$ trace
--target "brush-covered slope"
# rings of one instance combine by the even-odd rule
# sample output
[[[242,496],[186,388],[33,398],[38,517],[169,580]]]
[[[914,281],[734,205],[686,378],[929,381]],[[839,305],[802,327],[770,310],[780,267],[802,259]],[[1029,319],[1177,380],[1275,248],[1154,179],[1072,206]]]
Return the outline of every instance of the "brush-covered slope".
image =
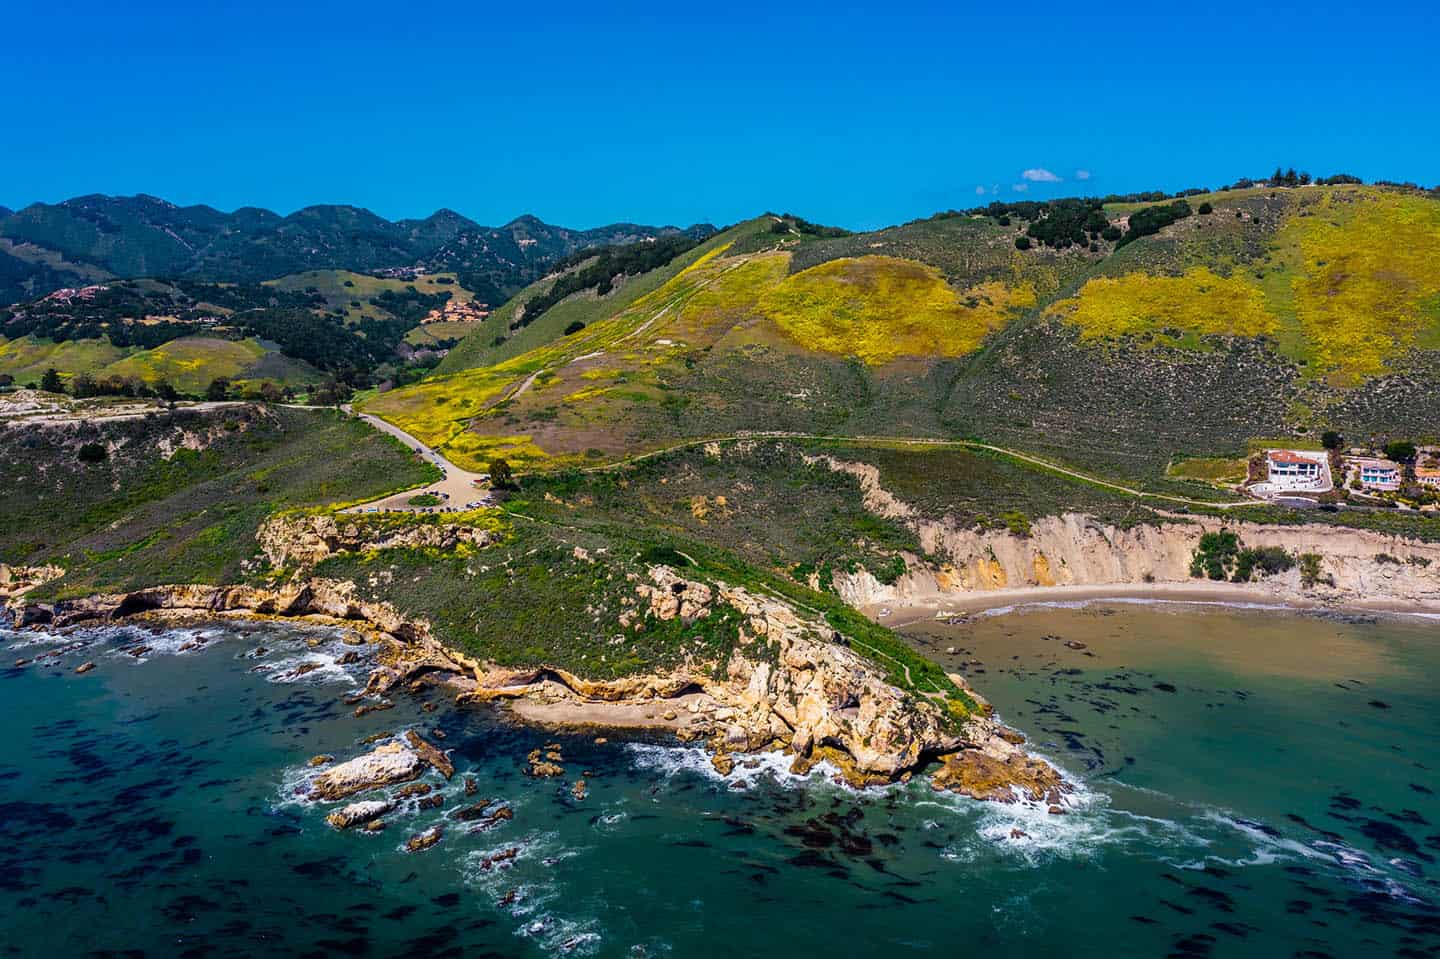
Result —
[[[1338,429],[1427,437],[1440,413],[1440,198],[1416,190],[1347,185],[1238,190],[1137,204],[1069,201],[946,215],[873,233],[837,236],[802,232],[788,219],[769,215],[737,226],[603,296],[586,290],[551,305],[515,336],[514,318],[554,277],[520,295],[454,351],[436,378],[373,398],[367,406],[472,466],[500,453],[535,467],[598,462],[691,439],[755,429],[869,435],[976,436],[1142,482],[1160,483],[1167,463],[1178,457],[1233,454],[1253,438]]]

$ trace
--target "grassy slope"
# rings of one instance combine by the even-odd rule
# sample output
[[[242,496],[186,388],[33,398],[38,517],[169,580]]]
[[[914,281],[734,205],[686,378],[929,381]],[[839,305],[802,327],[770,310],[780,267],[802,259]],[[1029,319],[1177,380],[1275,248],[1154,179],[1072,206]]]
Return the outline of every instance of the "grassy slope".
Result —
[[[75,571],[46,588],[47,593],[72,594],[163,583],[236,581],[245,577],[244,562],[256,554],[254,531],[266,516],[278,510],[366,498],[426,481],[434,474],[399,442],[355,420],[327,411],[243,407],[210,414],[178,411],[141,420],[38,429],[19,427],[0,431],[0,484],[6,489],[5,509],[0,511],[0,562],[59,562]],[[86,442],[102,442],[112,449],[106,462],[85,465],[77,459],[78,448]],[[164,442],[174,447],[184,434],[204,440],[204,450],[177,449],[168,461],[159,455]]]
[[[943,217],[863,235],[796,243],[770,233],[763,217],[712,242],[732,244],[723,255],[705,256],[630,305],[560,341],[541,319],[528,352],[444,376],[462,363],[484,362],[483,349],[459,355],[437,378],[377,400],[370,407],[474,464],[500,451],[538,468],[597,461],[690,438],[753,429],[868,434],[978,436],[1154,488],[1167,488],[1166,466],[1178,457],[1236,457],[1255,436],[1287,437],[1337,426],[1361,440],[1372,433],[1431,434],[1440,415],[1434,354],[1421,352],[1440,341],[1440,236],[1434,229],[1440,201],[1369,187],[1236,191],[1191,200],[1215,206],[1108,254],[1014,250],[1013,239],[1024,224],[1001,227],[989,218]],[[1380,373],[1361,391],[1350,386],[1361,368]],[[916,262],[934,266],[951,286],[938,286]],[[524,394],[510,395],[533,374]]]
[[[175,339],[149,350],[118,349],[105,339],[74,340],[58,343],[26,337],[11,342],[0,338],[0,372],[11,374],[19,384],[37,381],[51,366],[67,377],[84,372],[98,378],[118,377],[133,378],[152,384],[163,378],[182,393],[201,394],[213,379],[223,377],[242,387],[268,381],[279,386],[301,386],[320,381],[321,374],[304,361],[293,359],[254,338],[236,341],[217,337],[192,336]]]
[[[107,339],[72,340],[59,343],[27,336],[12,340],[0,336],[0,373],[12,375],[17,383],[38,382],[48,368],[54,368],[64,376],[82,372],[94,372],[124,358],[130,351],[117,348]]]
[[[455,347],[438,368],[441,375],[490,366],[522,355],[558,340],[569,325],[577,321],[587,325],[623,311],[642,298],[652,294],[708,252],[733,241],[735,234],[744,230],[740,228],[728,230],[680,256],[665,266],[640,276],[628,278],[603,299],[588,291],[568,297],[522,328],[511,332],[509,327],[524,304],[554,284],[556,276],[543,278],[527,287],[488,317],[481,328]],[[496,337],[504,337],[504,342],[495,344]]]
[[[367,301],[383,292],[403,293],[412,285],[418,293],[431,295],[448,291],[457,302],[471,302],[474,298],[473,293],[458,284],[454,273],[425,274],[412,280],[387,279],[347,270],[311,270],[266,281],[265,285],[288,291],[303,291],[313,288],[324,296],[327,310],[344,309],[346,324],[357,323],[363,315],[379,319],[392,318],[388,312]]]

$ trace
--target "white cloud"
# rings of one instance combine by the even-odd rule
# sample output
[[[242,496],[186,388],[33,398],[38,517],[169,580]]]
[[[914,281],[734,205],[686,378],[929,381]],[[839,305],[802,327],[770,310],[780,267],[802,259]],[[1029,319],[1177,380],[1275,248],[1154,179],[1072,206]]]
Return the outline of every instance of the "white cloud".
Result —
[[[976,195],[985,195],[987,191],[984,186],[976,186],[975,191]]]
[[[1016,192],[1027,192],[1030,186],[1026,183],[1017,183],[1012,185],[1012,189]]]
[[[1027,181],[1036,182],[1053,183],[1062,182],[1062,178],[1047,169],[1041,168],[1031,168],[1023,171],[1021,175],[1022,179]]]
[[[1089,170],[1082,169],[1075,172],[1075,179],[1082,181],[1089,180],[1092,174]]]

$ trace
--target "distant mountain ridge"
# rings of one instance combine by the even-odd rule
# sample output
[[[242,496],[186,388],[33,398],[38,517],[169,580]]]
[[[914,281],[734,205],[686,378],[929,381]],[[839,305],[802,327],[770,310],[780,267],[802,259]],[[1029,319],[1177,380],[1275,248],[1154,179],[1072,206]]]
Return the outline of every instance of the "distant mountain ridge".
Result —
[[[682,233],[709,235],[715,228],[702,224],[684,230],[671,226],[652,227],[625,223],[580,230],[554,226],[526,214],[500,227],[485,227],[452,210],[442,209],[425,218],[390,221],[366,209],[347,205],[313,205],[284,216],[263,208],[243,207],[227,214],[207,205],[180,206],[149,194],[121,197],[92,194],[54,204],[36,203],[14,212],[0,206],[0,269],[0,305],[36,298],[65,285],[94,282],[98,272],[114,277],[179,277],[228,282],[256,281],[312,269],[344,268],[358,271],[413,267],[456,271],[462,283],[488,301],[498,302],[544,273],[548,265],[582,249]]]

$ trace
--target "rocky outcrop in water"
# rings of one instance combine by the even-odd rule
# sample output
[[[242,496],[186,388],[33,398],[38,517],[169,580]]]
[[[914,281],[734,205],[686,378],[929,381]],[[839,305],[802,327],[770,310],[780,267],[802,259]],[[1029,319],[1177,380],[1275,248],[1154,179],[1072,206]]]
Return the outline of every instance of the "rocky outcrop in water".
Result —
[[[368,800],[349,804],[326,816],[326,821],[336,830],[344,830],[354,826],[369,823],[379,818],[394,809],[394,803],[387,800]]]
[[[419,776],[426,764],[419,754],[398,742],[392,742],[378,747],[370,753],[337,765],[320,774],[312,783],[310,795],[315,799],[328,800],[339,800],[359,792],[379,787],[412,780]]]
[[[113,595],[15,607],[17,623],[55,628],[108,622],[139,614],[208,617],[226,613],[299,618],[325,623],[345,622],[371,631],[381,642],[381,653],[362,697],[383,694],[427,672],[438,672],[467,680],[459,701],[479,701],[537,695],[559,695],[578,706],[588,703],[648,703],[675,720],[684,739],[703,738],[725,753],[783,747],[803,759],[819,755],[837,762],[853,783],[866,784],[899,778],[933,758],[966,747],[984,748],[999,742],[1000,727],[986,715],[972,715],[959,727],[941,706],[890,685],[879,666],[841,643],[823,619],[783,601],[738,587],[687,580],[670,567],[655,565],[635,587],[645,612],[659,619],[708,617],[723,602],[741,615],[744,624],[736,647],[724,663],[698,662],[674,671],[599,681],[540,664],[526,669],[499,668],[473,660],[433,639],[428,622],[409,620],[387,603],[363,601],[353,583],[317,578],[268,589],[246,586],[162,586]],[[416,748],[396,742],[371,755],[329,769],[316,780],[322,798],[341,798],[376,784],[414,778],[427,761]],[[686,695],[696,699],[683,727],[668,703]],[[434,749],[433,762],[443,772],[448,760]]]

